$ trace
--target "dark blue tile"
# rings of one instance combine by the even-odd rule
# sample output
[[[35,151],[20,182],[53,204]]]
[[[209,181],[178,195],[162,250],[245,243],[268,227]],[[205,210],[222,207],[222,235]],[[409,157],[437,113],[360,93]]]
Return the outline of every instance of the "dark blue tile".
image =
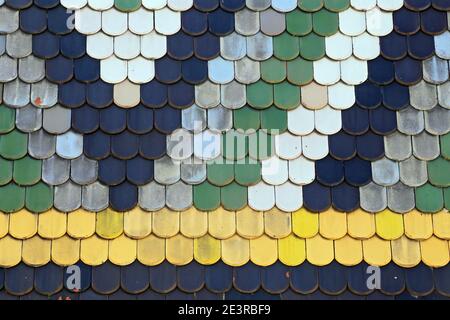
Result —
[[[159,293],[167,293],[175,289],[177,285],[177,276],[176,267],[168,262],[166,260],[159,265],[154,267],[150,267],[150,285],[151,289]]]
[[[74,70],[75,78],[79,81],[88,83],[96,81],[100,78],[100,61],[92,58],[86,55],[81,58],[74,60]]]
[[[195,8],[201,11],[207,12],[215,10],[219,5],[219,1],[217,0],[193,0]]]
[[[140,143],[139,154],[143,157],[147,159],[156,159],[160,158],[166,154],[166,135],[162,134],[155,130],[154,130],[149,133],[145,135],[140,136]]]
[[[207,14],[197,10],[195,8],[191,8],[191,9],[181,14],[182,20],[182,30],[186,33],[191,35],[196,36],[200,35],[206,32],[208,28],[208,18]]]
[[[187,293],[180,290],[175,289],[175,290],[171,292],[166,295],[166,300],[170,300],[189,301],[194,300],[195,298],[194,294],[190,293]]]
[[[381,274],[381,290],[384,294],[391,295],[399,295],[404,291],[405,287],[405,280],[404,269],[396,265],[396,264],[392,262],[387,265],[381,268],[380,272]]]
[[[447,0],[431,0],[433,7],[439,10],[448,11],[450,11],[450,2]]]
[[[152,290],[148,290],[138,295],[137,298],[139,300],[165,300],[165,295],[163,294],[158,293]]]
[[[117,158],[124,160],[128,160],[134,158],[138,154],[139,144],[139,136],[136,135],[128,131],[123,131],[122,133],[116,134],[111,137],[111,153]]]
[[[215,58],[219,56],[220,52],[220,38],[208,32],[202,35],[195,38],[194,41],[194,52],[196,57],[203,60],[210,60]]]
[[[5,269],[1,268],[0,269],[0,290],[2,290],[4,286],[5,273]]]
[[[189,107],[193,105],[195,101],[195,88],[194,86],[183,81],[180,81],[168,87],[168,102],[172,107],[180,109],[184,109]]]
[[[321,291],[327,294],[332,295],[337,295],[344,292],[347,287],[347,272],[346,268],[335,261],[334,261],[328,265],[319,268],[319,287]]]
[[[132,108],[127,111],[127,124],[128,130],[137,134],[144,134],[149,132],[153,129],[154,117],[154,111],[142,105],[138,105],[137,107]]]
[[[46,30],[47,26],[47,14],[45,10],[41,9],[36,6],[32,6],[24,10],[21,10],[19,14],[20,28],[23,32],[31,34],[37,34],[42,32]]]
[[[223,0],[221,1],[220,2],[220,6],[225,10],[232,12],[236,12],[244,8],[246,3],[245,0]]]
[[[23,263],[21,263],[16,266],[12,268],[5,269],[5,282],[4,286],[6,291],[11,294],[16,295],[25,295],[33,290],[34,282],[34,268],[28,266]]]
[[[432,34],[439,34],[447,30],[448,26],[447,16],[446,12],[436,10],[431,8],[421,13],[421,28],[425,33]],[[450,1],[448,5],[450,6]]]
[[[318,267],[315,266],[306,261],[300,265],[295,267],[290,267],[290,285],[291,289],[298,293],[303,294],[310,294],[318,289],[319,285]]]
[[[341,183],[344,179],[344,166],[342,161],[334,159],[330,155],[324,158],[315,162],[316,172],[316,177],[319,182],[327,186],[335,186]]]
[[[113,264],[108,261],[103,264],[99,266],[92,267],[92,289],[96,292],[105,295],[111,294],[116,291],[120,288],[120,279],[121,281],[120,272],[120,267]]]
[[[148,160],[139,156],[127,161],[127,180],[133,184],[140,186],[147,184],[153,181],[154,175],[154,165],[153,160]]]
[[[450,297],[450,263],[445,266],[440,268],[435,268],[433,271],[434,281],[436,289],[440,294],[445,296]]]
[[[415,11],[422,11],[428,8],[431,4],[431,0],[404,0],[405,7]]]
[[[41,267],[35,268],[35,282],[34,286],[36,291],[43,295],[50,296],[55,294],[63,289],[63,267],[58,266],[52,263],[46,265]]]
[[[109,186],[119,185],[124,181],[126,176],[126,162],[122,160],[117,159],[113,157],[109,157],[105,159],[98,162],[98,177],[99,181]]]
[[[193,56],[194,52],[193,41],[193,37],[181,31],[167,38],[167,52],[169,56],[173,59],[178,60],[185,60]]]
[[[23,9],[28,7],[32,5],[33,1],[34,0],[6,0],[5,3],[8,7],[15,9]]]
[[[352,292],[358,295],[363,296],[369,295],[374,289],[368,288],[368,282],[369,278],[372,274],[371,270],[367,269],[370,267],[366,262],[362,262],[357,265],[349,268],[347,273],[348,279],[348,289]]]
[[[406,283],[407,291],[415,296],[425,296],[430,294],[434,291],[434,287],[433,270],[429,267],[422,263],[421,263],[413,268],[405,268]]]
[[[341,131],[336,134],[329,136],[329,149],[330,155],[339,160],[347,160],[353,158],[356,154],[356,137],[347,133],[343,131]]]
[[[375,109],[370,110],[369,114],[370,124],[371,130],[376,133],[382,135],[387,135],[396,131],[397,127],[397,123],[396,112],[388,109],[382,106]]]
[[[117,134],[124,131],[127,126],[127,110],[113,105],[100,111],[100,128],[105,132],[109,134]]]
[[[287,290],[290,284],[289,281],[289,269],[290,268],[278,261],[275,264],[262,268],[261,273],[261,282],[263,289],[271,294],[280,294]]]
[[[61,5],[51,9],[47,11],[48,17],[48,30],[53,33],[61,35],[69,33],[73,30],[70,28],[71,16],[74,13]]]
[[[96,108],[104,108],[112,104],[113,100],[113,85],[107,83],[100,80],[97,81],[92,83],[87,84],[87,91],[86,98],[88,103],[92,106]]]
[[[127,300],[125,301],[132,300],[137,300],[137,296],[135,294],[131,294],[123,291],[121,290],[119,290],[108,296],[108,300],[113,301],[122,301]]]
[[[205,284],[205,266],[204,266],[194,261],[184,266],[177,267],[177,284],[178,289],[188,293],[193,293],[199,291]]]
[[[390,109],[395,111],[403,109],[409,106],[410,99],[409,92],[409,88],[396,82],[392,83],[382,88],[383,105]]]
[[[233,272],[232,268],[224,263],[220,259],[220,261],[213,265],[206,268],[205,273],[205,282],[207,289],[215,293],[223,293],[229,291],[232,287],[232,282]]]
[[[397,60],[402,58],[406,56],[408,51],[406,37],[399,34],[394,31],[388,35],[380,38],[380,45],[381,55],[386,58],[390,60]]]
[[[203,289],[195,293],[195,299],[198,300],[206,301],[223,300],[224,298],[224,294],[220,293],[214,293],[206,289]]]
[[[181,111],[172,107],[166,106],[166,107],[155,110],[155,128],[162,133],[167,134],[171,134],[175,130],[181,127]]]
[[[61,55],[58,55],[57,57],[45,61],[46,71],[46,77],[49,81],[60,84],[70,81],[73,77],[74,65],[72,59],[68,59]]]
[[[141,102],[146,106],[152,108],[158,108],[162,107],[166,104],[168,100],[167,87],[166,85],[161,83],[156,80],[154,80],[146,84],[141,85]]]
[[[380,87],[376,84],[366,81],[366,82],[355,87],[355,93],[356,101],[357,105],[363,108],[369,109],[378,107],[382,101],[382,91]]]
[[[110,147],[110,136],[106,134],[99,130],[91,134],[84,135],[83,139],[84,141],[84,154],[89,158],[99,160],[107,158],[111,154]]]
[[[137,261],[136,261],[131,264],[127,266],[121,268],[121,288],[128,293],[135,295],[142,293],[149,288],[150,278],[149,268]]]
[[[368,76],[369,80],[375,83],[380,84],[387,84],[391,83],[394,79],[394,67],[393,62],[386,59],[380,56],[375,59],[368,62]]]
[[[350,134],[355,135],[361,135],[367,132],[369,128],[369,114],[368,110],[355,106],[342,111],[342,127],[344,131]]]
[[[395,77],[397,81],[401,84],[406,85],[413,85],[417,83],[422,80],[423,76],[422,75],[422,62],[418,60],[407,57],[403,59],[395,62],[394,61],[395,71]]]
[[[432,57],[435,53],[434,36],[426,34],[422,32],[419,32],[413,35],[408,36],[408,51],[410,56],[416,59],[423,60]]]
[[[41,34],[33,35],[32,40],[32,50],[34,55],[40,58],[49,59],[55,57],[59,54],[60,48],[60,40],[58,36],[46,31]]]
[[[181,79],[181,62],[166,56],[166,57],[162,58],[155,61],[155,75],[157,80],[162,83],[167,84],[172,84],[176,82]]]
[[[233,269],[233,282],[234,288],[238,290],[243,293],[253,293],[257,291],[261,286],[261,267],[256,265],[251,262],[249,262],[243,266]]]
[[[64,268],[64,285],[67,290],[75,291],[77,292],[81,291],[81,292],[85,291],[89,289],[91,285],[92,273],[92,266],[84,264],[81,260],[74,265]]]
[[[81,106],[85,104],[86,100],[86,87],[83,83],[74,80],[58,85],[58,100],[60,104],[66,107],[71,108],[76,108]]]
[[[213,34],[219,36],[225,36],[231,34],[234,30],[234,24],[235,26],[234,18],[234,14],[221,9],[218,9],[208,15],[209,31]]]
[[[194,84],[200,84],[206,81],[208,77],[208,65],[207,61],[201,60],[194,57],[182,62],[182,76],[183,80],[189,83]]]
[[[86,36],[81,34],[76,31],[74,31],[69,34],[60,37],[61,53],[65,56],[69,58],[80,58],[86,54]]]
[[[56,7],[60,2],[60,0],[34,0],[34,4],[44,9],[48,9]]]
[[[420,15],[418,12],[412,11],[404,7],[394,12],[393,16],[394,20],[394,30],[401,34],[407,35],[408,34],[413,34],[420,30]]]
[[[303,193],[304,207],[313,212],[319,212],[324,211],[331,206],[331,195],[330,188],[323,185],[316,181],[310,184],[303,187]]]
[[[380,159],[384,156],[384,141],[383,136],[377,135],[370,131],[363,135],[356,138],[357,148],[357,154],[363,159],[372,161]]]
[[[355,157],[352,159],[344,162],[345,170],[345,178],[346,182],[354,186],[363,186],[371,182],[372,179],[371,162],[362,159],[358,157]]]
[[[344,182],[339,185],[331,188],[332,205],[336,210],[344,212],[351,212],[359,208],[359,188],[348,184]]]

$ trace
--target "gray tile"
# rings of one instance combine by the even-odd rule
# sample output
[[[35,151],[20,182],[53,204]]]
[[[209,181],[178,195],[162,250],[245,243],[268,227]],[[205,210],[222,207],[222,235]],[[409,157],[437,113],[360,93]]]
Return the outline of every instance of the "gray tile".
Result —
[[[207,114],[206,110],[195,105],[193,105],[190,107],[182,110],[182,127],[188,130],[195,132],[200,132],[206,129],[206,114]]]
[[[246,38],[238,33],[233,33],[229,35],[221,38],[221,56],[225,59],[234,61],[242,59],[246,54]]]
[[[247,8],[243,8],[245,9],[235,12],[235,30],[239,33],[246,36],[253,35],[257,33],[260,29],[260,18],[259,13],[252,10],[248,10]]]
[[[250,84],[255,82],[260,79],[260,64],[246,57],[235,62],[235,79],[243,84]]]
[[[444,84],[438,86],[438,92],[439,102],[440,106],[446,108],[446,109],[450,109],[450,82],[448,82]]]
[[[191,207],[193,203],[193,199],[192,186],[184,183],[180,181],[180,182],[170,185],[166,187],[166,205],[171,209],[177,211],[182,211],[187,209]]]
[[[80,186],[73,183],[70,180],[60,186],[56,186],[54,190],[54,207],[60,211],[65,212],[70,212],[80,208],[81,204],[81,200],[82,194]]]
[[[206,164],[202,161],[198,159],[194,158],[189,159],[185,160],[181,163],[181,180],[188,184],[194,185],[199,184],[206,180],[207,171],[206,170]]]
[[[450,110],[442,108],[438,106],[430,110],[425,112],[425,129],[430,133],[436,135],[444,135],[450,131]]]
[[[399,132],[395,132],[385,137],[384,136],[385,155],[390,159],[399,161],[404,160],[410,157],[412,153],[411,137],[403,134]]]
[[[180,180],[180,161],[174,161],[169,157],[165,156],[162,158],[154,161],[154,175],[155,181],[161,184],[166,185],[174,184]]]
[[[260,32],[255,35],[247,37],[247,55],[252,59],[258,61],[263,61],[269,59],[273,54],[273,45],[272,38]]]
[[[98,166],[97,161],[89,159],[83,155],[71,161],[71,180],[76,183],[80,185],[87,185],[92,183],[97,180],[98,172]]]
[[[449,67],[447,61],[434,56],[429,59],[423,62],[423,74],[424,80],[431,83],[438,84],[442,83],[448,80],[449,76]]]
[[[64,183],[69,179],[70,173],[70,160],[63,159],[56,155],[55,155],[50,158],[43,161],[42,168],[42,180],[46,183],[50,185],[60,185]]]
[[[422,81],[415,85],[410,87],[410,102],[412,106],[418,110],[429,110],[436,106],[438,102],[437,89],[435,85]]]
[[[193,136],[191,132],[185,129],[176,129],[172,134],[167,136],[166,144],[167,148],[167,155],[175,160],[183,160],[191,157],[193,152]]]
[[[3,83],[0,82],[0,103],[3,103]]]
[[[221,104],[225,107],[229,109],[238,109],[246,105],[246,86],[236,81],[233,81],[229,83],[221,86]]]
[[[153,181],[152,183],[139,187],[139,204],[142,209],[149,211],[157,211],[165,207],[166,200],[165,197],[166,197],[165,186],[159,184]]]
[[[57,136],[56,147],[56,153],[63,158],[68,159],[74,159],[79,157],[83,152],[83,136],[73,131],[69,131],[65,133]]]
[[[56,151],[56,137],[47,133],[41,129],[41,130],[34,132],[29,135],[28,150],[29,155],[35,158],[40,159],[47,159],[54,155]]]
[[[32,35],[23,33],[23,32],[19,30],[15,32],[7,35],[6,42],[6,51],[9,56],[16,58],[23,58],[28,56],[32,54]]]
[[[17,60],[6,55],[2,55],[4,56],[0,56],[0,82],[9,82],[16,79],[17,77]]]
[[[273,0],[246,0],[246,6],[250,9],[254,10],[255,11],[261,11],[267,9],[269,6],[270,8],[271,2]]]
[[[418,134],[424,130],[424,117],[423,112],[415,109],[411,107],[408,107],[405,109],[397,112],[397,122],[398,130],[403,133],[409,135],[414,135]]]
[[[440,152],[439,137],[434,135],[430,135],[425,131],[420,134],[412,137],[413,153],[417,158],[422,160],[429,161],[435,159],[439,156]]]
[[[427,182],[428,178],[427,167],[426,161],[417,160],[413,155],[412,157],[399,163],[400,171],[400,181],[406,185],[412,187],[417,187],[422,185]]]
[[[54,106],[58,100],[58,86],[46,80],[39,81],[41,82],[32,84],[31,91],[31,101],[35,106],[45,108]]]
[[[16,127],[20,130],[24,132],[30,133],[41,129],[42,125],[42,110],[33,106],[32,104],[27,106],[16,110]]]
[[[281,34],[286,28],[286,19],[285,14],[276,11],[272,9],[268,9],[260,13],[260,24],[261,32],[267,35],[271,36],[275,36]]]
[[[6,36],[4,35],[0,35],[0,55],[3,55],[5,53],[6,47]]]
[[[407,186],[400,182],[395,185],[387,188],[388,207],[393,211],[399,213],[407,213],[415,208],[415,202],[414,189]]]
[[[367,185],[360,187],[360,202],[361,208],[369,212],[377,212],[381,211],[385,209],[387,205],[387,197],[386,188],[372,182]]]
[[[46,131],[53,134],[61,134],[67,131],[71,128],[71,110],[63,107],[59,105],[55,105],[54,107],[44,110],[43,115],[43,126]]]
[[[5,34],[11,33],[15,31],[19,28],[19,11],[17,10],[12,10],[5,6],[1,6],[3,7],[0,7],[0,33],[7,33]]]
[[[30,85],[21,81],[17,79],[13,81],[4,84],[3,95],[3,102],[7,105],[11,107],[18,108],[26,106],[30,103]]]
[[[396,184],[399,180],[399,167],[397,162],[390,160],[386,158],[382,158],[382,159],[372,162],[372,175],[373,181],[377,184],[384,186],[388,186]]]
[[[222,131],[226,131],[232,128],[233,126],[233,114],[231,110],[223,107],[222,106],[218,106],[218,107],[210,109],[208,109],[208,128],[212,130]]]
[[[19,78],[23,81],[29,83],[35,83],[41,81],[45,76],[45,61],[32,55],[27,57],[19,60]]]
[[[82,187],[82,207],[87,210],[97,212],[108,208],[109,204],[109,187],[105,186],[98,182]]]
[[[198,107],[205,108],[212,108],[217,106],[220,102],[220,85],[215,84],[209,81],[205,81],[204,83],[195,87],[195,100]]]

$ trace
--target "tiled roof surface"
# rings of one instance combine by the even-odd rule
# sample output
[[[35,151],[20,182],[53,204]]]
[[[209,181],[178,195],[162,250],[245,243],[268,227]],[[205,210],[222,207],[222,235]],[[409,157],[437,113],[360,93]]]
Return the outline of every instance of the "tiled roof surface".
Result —
[[[89,276],[80,293],[71,293],[71,297],[104,297],[217,298],[290,298],[375,297],[450,296],[450,21],[450,0],[45,0],[0,0],[0,268],[0,298],[63,294],[63,268],[78,263]],[[382,266],[384,287],[375,293],[362,288],[361,272],[369,265]],[[151,274],[168,273],[163,281]],[[129,280],[127,274],[143,276]]]

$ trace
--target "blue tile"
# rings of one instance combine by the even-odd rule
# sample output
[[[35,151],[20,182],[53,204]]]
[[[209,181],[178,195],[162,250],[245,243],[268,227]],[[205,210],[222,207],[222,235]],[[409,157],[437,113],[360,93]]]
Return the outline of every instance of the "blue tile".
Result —
[[[391,295],[396,295],[400,294],[404,291],[405,287],[405,281],[404,270],[392,262],[387,265],[382,267],[381,268],[381,290],[384,294]]]
[[[417,33],[408,37],[408,51],[410,56],[416,59],[423,60],[432,57],[435,53],[434,36],[426,34],[422,32],[417,32]]]
[[[369,266],[366,262],[362,262],[357,265],[349,268],[347,273],[348,279],[348,287],[350,291],[358,295],[363,296],[368,295],[373,292],[373,289],[368,288],[367,282],[371,274],[368,270]]]
[[[60,104],[66,107],[71,108],[76,108],[81,106],[86,103],[86,85],[82,83],[74,80],[58,85],[58,100]]]
[[[35,268],[35,282],[34,286],[36,291],[43,295],[50,296],[55,294],[63,289],[63,267],[58,266],[52,263],[46,265],[41,267]]]
[[[375,83],[380,84],[387,84],[391,83],[394,79],[395,74],[394,73],[394,67],[393,62],[386,59],[380,56],[375,59],[368,61],[368,76],[369,80]]]
[[[167,104],[167,86],[161,83],[156,80],[154,80],[146,84],[141,85],[141,102],[146,106],[152,108],[159,108]]]
[[[406,37],[399,34],[395,32],[392,32],[388,35],[380,38],[380,48],[382,56],[388,59],[393,60],[397,60],[402,58],[407,55],[407,44]]]
[[[178,289],[188,293],[193,293],[199,291],[205,284],[205,266],[204,266],[194,261],[184,266],[177,267],[177,284]]]
[[[137,107],[132,108],[127,111],[127,126],[130,131],[137,134],[145,134],[149,132],[153,129],[154,117],[154,111],[142,105],[138,105]]]
[[[307,260],[300,265],[295,267],[290,267],[290,285],[293,290],[298,293],[305,294],[310,294],[316,291],[319,286],[319,282],[318,267],[310,264]]]
[[[181,14],[182,20],[182,30],[186,33],[191,35],[196,36],[200,35],[206,32],[208,28],[208,18],[207,14],[197,10],[195,8],[191,8],[191,9]]]
[[[324,158],[315,162],[316,172],[316,177],[319,182],[327,186],[335,186],[341,183],[344,179],[344,167],[343,162],[335,159],[330,156]]]
[[[331,188],[332,205],[336,210],[344,212],[351,212],[359,208],[359,188],[348,184],[344,182],[339,185]]]
[[[74,31],[69,34],[60,37],[60,41],[61,53],[65,56],[69,58],[79,58],[83,57],[86,53],[86,36],[81,34],[76,31]]]
[[[139,136],[132,133],[128,131],[123,131],[122,133],[116,134],[111,137],[111,153],[117,158],[124,160],[128,160],[134,158],[138,154],[139,144]]]
[[[405,269],[406,284],[407,290],[409,293],[415,296],[425,296],[430,294],[434,291],[433,270],[429,267],[422,263],[412,268]]]
[[[165,84],[172,84],[176,82],[181,79],[181,62],[173,59],[167,56],[163,58],[155,61],[155,76],[158,81]]]
[[[383,105],[395,111],[403,109],[409,106],[410,97],[409,94],[409,88],[396,82],[394,82],[382,88]]]
[[[369,128],[369,115],[368,110],[355,106],[342,111],[342,126],[343,130],[349,134],[354,135],[361,135],[367,132]]]
[[[111,294],[116,291],[120,288],[120,267],[115,265],[108,261],[103,264],[99,266],[92,267],[92,289],[96,292],[105,295]]]
[[[122,160],[113,157],[109,157],[105,159],[98,162],[98,177],[99,181],[106,185],[111,186],[118,185],[125,181],[126,173],[126,162]]]
[[[355,157],[352,159],[344,162],[345,170],[345,178],[346,182],[354,186],[363,186],[371,182],[372,179],[371,162],[362,159],[358,157]]]
[[[206,12],[212,11],[216,9],[219,5],[219,1],[217,0],[194,0],[193,2],[196,9]]]
[[[70,28],[71,16],[74,13],[71,11],[66,9],[64,6],[60,5],[47,11],[48,17],[48,30],[53,33],[61,35],[69,33],[73,30]]]
[[[32,6],[24,10],[21,10],[19,14],[20,28],[23,32],[31,34],[38,34],[46,30],[47,26],[47,13],[45,10],[41,9],[36,6]]]
[[[117,134],[124,131],[127,126],[127,110],[113,105],[100,111],[100,127],[105,133],[112,134]]]
[[[112,104],[113,100],[113,87],[112,85],[102,81],[102,80],[95,81],[97,82],[86,84],[87,88],[86,99],[89,104],[90,105],[96,108],[104,108]]]
[[[166,106],[166,107],[155,110],[155,128],[162,133],[167,134],[171,134],[175,130],[181,127],[181,111],[172,107]]]
[[[140,136],[140,141],[139,154],[143,157],[147,159],[156,159],[160,158],[166,154],[166,135],[162,134],[155,130],[154,130],[149,133],[145,135]]]
[[[208,77],[208,65],[207,61],[201,60],[194,57],[182,62],[182,76],[185,81],[191,84],[200,84],[206,81]]]
[[[45,61],[46,71],[46,76],[49,81],[60,84],[70,81],[73,77],[73,73],[74,67],[72,59],[68,59],[61,55],[58,55],[57,57]]]
[[[81,58],[74,60],[74,70],[75,78],[79,81],[88,83],[96,81],[100,78],[100,61],[92,58],[86,55]]]
[[[106,134],[99,130],[91,134],[84,135],[84,149],[83,153],[89,158],[99,160],[107,158],[111,154],[110,147],[110,136]]]
[[[24,295],[32,291],[34,286],[34,268],[28,266],[23,263],[21,263],[16,266],[12,268],[5,269],[5,281],[4,286],[8,293],[15,295]]]
[[[195,102],[195,88],[194,86],[183,81],[180,81],[168,87],[168,102],[172,107],[180,109],[184,109],[192,106]]]
[[[440,11],[431,8],[421,13],[421,28],[425,33],[432,34],[439,34],[447,30],[448,26],[447,16],[446,12]]]
[[[8,7],[15,9],[23,9],[28,7],[33,4],[33,0],[6,0],[5,3]]]
[[[159,293],[167,293],[175,289],[177,285],[177,276],[176,267],[168,262],[165,261],[158,265],[154,267],[150,267],[150,287],[155,291]]]
[[[250,262],[238,268],[234,268],[233,273],[233,284],[236,289],[243,293],[254,293],[260,288],[261,284],[261,267],[260,267]]]
[[[382,135],[387,135],[396,131],[397,127],[397,123],[396,112],[388,109],[382,106],[375,109],[370,110],[369,114],[370,124],[371,130],[376,133]]]
[[[366,160],[370,160],[372,161],[380,159],[384,156],[384,143],[383,136],[377,135],[370,131],[367,132],[367,133],[361,136],[358,136],[356,141],[357,145],[357,154],[362,158]]]
[[[313,212],[319,212],[327,210],[331,205],[331,195],[330,188],[323,185],[316,181],[312,183],[303,187],[303,193],[304,207]]]
[[[222,37],[231,34],[234,30],[234,24],[235,26],[234,18],[234,14],[221,9],[218,9],[208,15],[209,31],[213,34]]]
[[[33,54],[39,58],[48,59],[52,58],[57,56],[60,50],[60,41],[59,36],[53,34],[47,31],[40,34],[33,35],[32,40],[32,44]]]
[[[127,180],[133,184],[140,186],[145,185],[153,181],[154,175],[154,165],[153,160],[148,160],[139,156],[127,161]]]
[[[330,155],[339,160],[347,160],[353,158],[356,154],[356,137],[343,131],[341,131],[336,134],[329,136],[329,149]]]
[[[232,282],[233,272],[232,268],[224,263],[220,260],[215,264],[205,269],[205,282],[207,289],[215,293],[221,293],[229,291],[232,287]]]
[[[137,261],[136,261],[131,264],[127,266],[121,268],[121,288],[125,291],[129,293],[134,295],[139,294],[145,291],[149,288],[150,278],[149,268]]]
[[[261,282],[263,289],[271,294],[280,294],[287,290],[290,284],[289,281],[289,269],[290,268],[278,261],[272,265],[262,268],[261,273]]]
[[[206,33],[200,36],[199,36],[194,39],[194,48],[195,56],[200,59],[205,60],[211,60],[219,56],[220,52],[220,38],[210,33]]]
[[[394,12],[393,16],[394,20],[394,30],[400,33],[405,35],[409,34],[413,34],[420,30],[420,14],[404,7]]]
[[[193,56],[194,52],[193,41],[193,37],[181,31],[167,38],[167,53],[172,59],[179,60],[185,60]]]

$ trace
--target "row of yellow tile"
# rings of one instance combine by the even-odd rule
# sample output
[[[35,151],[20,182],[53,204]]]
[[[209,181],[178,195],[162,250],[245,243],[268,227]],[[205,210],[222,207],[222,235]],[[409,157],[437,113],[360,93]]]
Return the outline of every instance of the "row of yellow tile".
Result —
[[[335,260],[346,266],[352,266],[364,261],[371,265],[383,266],[392,261],[403,267],[412,267],[421,262],[433,267],[441,267],[447,265],[450,259],[450,242],[433,236],[426,240],[412,240],[404,236],[396,240],[384,240],[376,236],[366,240],[359,240],[346,236],[338,240],[330,240],[317,235],[309,239],[305,239],[292,235],[282,239],[274,239],[264,235],[255,239],[246,239],[236,235],[224,240],[219,240],[208,235],[195,239],[188,238],[180,234],[168,239],[164,239],[151,235],[139,240],[131,239],[124,234],[112,240],[105,240],[95,235],[89,238],[80,240],[65,236],[55,240],[46,240],[38,236],[25,240],[18,240],[9,236],[0,239],[0,267],[10,267],[22,262],[34,266],[41,266],[51,261],[62,266],[72,265],[80,260],[89,265],[99,265],[108,260],[117,265],[124,266],[137,260],[146,265],[152,266],[157,265],[166,260],[175,265],[186,265],[194,259],[201,264],[208,265],[216,263],[219,259],[232,266],[240,266],[250,261],[261,266],[268,266],[279,260],[286,265],[293,266],[299,265],[306,260],[315,265],[320,266],[326,265]]]
[[[356,239],[368,239],[376,235],[385,240],[394,240],[406,235],[409,239],[421,240],[428,239],[433,236],[450,241],[450,213],[446,210],[436,214],[425,214],[415,211],[401,215],[387,210],[376,214],[372,214],[359,210],[347,214],[331,210],[320,213],[312,213],[303,209],[293,213],[287,213],[276,210],[257,212],[248,208],[238,212],[231,212],[220,209],[212,212],[201,212],[193,209],[182,212],[170,211],[166,209],[151,213],[137,209],[124,213],[115,212],[111,210],[95,213],[80,210],[70,213],[63,213],[53,210],[37,215],[25,210],[10,214],[0,214],[0,238],[9,235],[17,239],[27,239],[37,235],[46,239],[57,239],[67,234],[73,238],[82,239],[88,238],[95,234],[104,239],[114,239],[125,233],[129,238],[141,239],[153,234],[161,238],[170,238],[180,233],[189,238],[198,238],[208,234],[217,239],[224,240],[236,234],[247,239],[255,239],[265,234],[271,238],[280,239],[293,234],[301,238],[311,238],[319,234],[324,238],[333,240],[340,239],[347,235]]]

